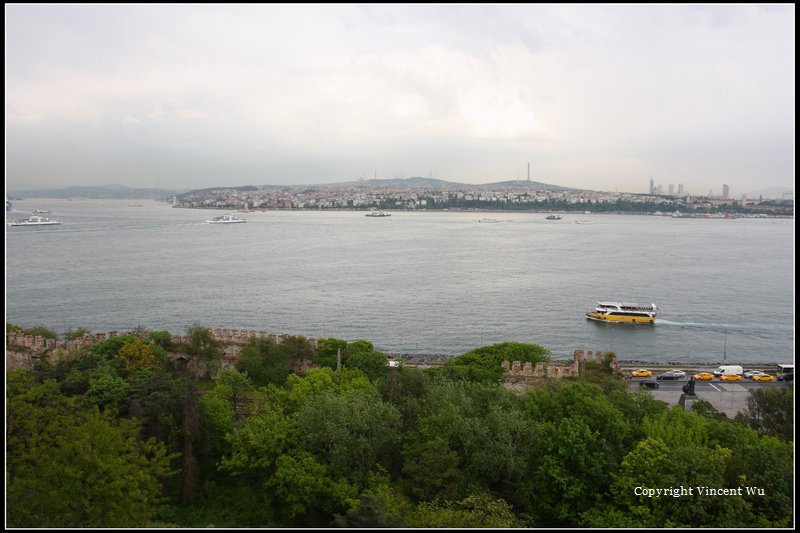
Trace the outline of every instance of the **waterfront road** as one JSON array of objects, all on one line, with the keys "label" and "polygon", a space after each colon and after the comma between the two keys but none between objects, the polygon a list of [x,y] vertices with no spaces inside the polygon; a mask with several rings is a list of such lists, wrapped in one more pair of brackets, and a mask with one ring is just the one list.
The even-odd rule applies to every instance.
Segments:
[{"label": "waterfront road", "polygon": [[[749,379],[745,379],[735,382],[727,382],[716,379],[711,381],[695,381],[695,392],[698,399],[708,401],[714,408],[732,418],[740,411],[745,412],[750,390],[768,388],[783,388],[790,385],[785,382],[755,382]],[[651,389],[638,385],[642,380],[648,378],[632,378],[629,383],[631,390],[640,388],[651,393],[654,398],[666,402],[670,405],[678,404],[682,392],[682,387],[687,383],[687,379],[671,381],[658,381],[659,389]]]}]

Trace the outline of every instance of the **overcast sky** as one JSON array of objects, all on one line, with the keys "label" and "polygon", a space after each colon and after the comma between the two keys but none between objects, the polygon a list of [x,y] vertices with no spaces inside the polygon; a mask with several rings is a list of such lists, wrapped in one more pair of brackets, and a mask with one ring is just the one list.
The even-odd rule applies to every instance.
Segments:
[{"label": "overcast sky", "polygon": [[505,5],[284,5],[80,5],[5,5],[6,186],[122,184],[147,187],[194,188],[224,185],[326,183],[353,179],[427,176],[473,184],[527,178],[527,163],[531,161],[533,181],[596,190],[646,192],[651,177],[666,190],[670,182],[694,194],[719,193],[726,182],[734,196],[775,186],[793,191],[795,123],[795,6],[745,6],[645,5],[641,6]]}]

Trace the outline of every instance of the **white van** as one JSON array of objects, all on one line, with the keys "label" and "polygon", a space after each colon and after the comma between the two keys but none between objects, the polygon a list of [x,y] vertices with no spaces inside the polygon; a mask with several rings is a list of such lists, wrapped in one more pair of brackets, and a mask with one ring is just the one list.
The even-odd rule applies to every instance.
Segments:
[{"label": "white van", "polygon": [[743,370],[742,366],[738,365],[723,365],[720,366],[712,372],[714,376],[719,377],[723,375],[743,375]]}]

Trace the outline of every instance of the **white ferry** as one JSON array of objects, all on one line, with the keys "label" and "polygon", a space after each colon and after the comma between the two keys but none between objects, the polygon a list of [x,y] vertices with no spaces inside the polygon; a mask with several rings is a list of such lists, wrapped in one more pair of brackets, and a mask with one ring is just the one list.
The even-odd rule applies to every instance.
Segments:
[{"label": "white ferry", "polygon": [[614,302],[598,302],[595,310],[585,313],[588,319],[607,322],[640,324],[638,323],[650,324],[654,324],[658,309],[655,303],[648,306],[640,305],[636,303]]},{"label": "white ferry", "polygon": [[368,213],[364,216],[371,217],[387,217],[391,216],[391,214],[383,212],[384,211],[373,211]]},{"label": "white ferry", "polygon": [[206,223],[213,224],[224,224],[241,223],[245,223],[246,219],[233,215],[227,214],[223,214],[225,215],[218,216],[206,221]]},{"label": "white ferry", "polygon": [[56,219],[52,220],[48,218],[34,215],[24,219],[20,219],[16,221],[9,223],[10,226],[39,226],[54,225],[58,225],[62,224],[61,220]]},{"label": "white ferry", "polygon": [[501,222],[497,219],[493,218],[483,218],[478,221],[480,223],[497,223]]},{"label": "white ferry", "polygon": [[564,218],[560,215],[556,214],[552,214],[545,217],[548,220],[561,220]]}]

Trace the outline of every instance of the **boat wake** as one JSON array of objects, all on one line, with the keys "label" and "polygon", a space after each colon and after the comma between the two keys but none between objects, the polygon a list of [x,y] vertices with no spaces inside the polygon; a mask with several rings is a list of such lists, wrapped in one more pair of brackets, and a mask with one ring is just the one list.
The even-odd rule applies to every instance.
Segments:
[{"label": "boat wake", "polygon": [[656,321],[656,325],[667,326],[692,327],[707,329],[738,329],[742,327],[741,325],[729,324],[694,322],[681,322],[658,319]]},{"label": "boat wake", "polygon": [[711,323],[699,322],[680,322],[667,320],[657,319],[654,325],[663,327],[666,326],[671,327],[688,328],[706,331],[718,331],[735,332],[755,334],[773,334],[778,331],[782,331],[786,329],[785,325],[779,324],[756,323],[742,324]]}]

